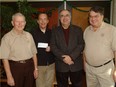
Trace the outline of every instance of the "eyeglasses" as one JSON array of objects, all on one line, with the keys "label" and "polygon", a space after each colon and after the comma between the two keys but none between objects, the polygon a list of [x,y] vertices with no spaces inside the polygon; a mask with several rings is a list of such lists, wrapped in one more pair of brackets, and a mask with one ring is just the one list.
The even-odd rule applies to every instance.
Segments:
[{"label": "eyeglasses", "polygon": [[70,17],[70,15],[68,14],[64,15],[60,15],[60,18],[66,17]]}]

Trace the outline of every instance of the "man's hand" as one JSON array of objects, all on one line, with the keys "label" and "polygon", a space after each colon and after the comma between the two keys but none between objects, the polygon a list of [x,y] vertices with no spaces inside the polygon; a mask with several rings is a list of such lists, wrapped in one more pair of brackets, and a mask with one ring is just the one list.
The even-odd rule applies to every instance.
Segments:
[{"label": "man's hand", "polygon": [[9,61],[6,59],[1,60],[3,61],[4,68],[6,73],[7,79],[7,84],[10,86],[15,86],[15,82],[10,69]]},{"label": "man's hand", "polygon": [[64,59],[63,60],[65,63],[69,65],[74,64],[74,63],[71,58],[70,56],[66,55],[62,55],[62,56]]},{"label": "man's hand", "polygon": [[46,49],[46,52],[50,52],[50,47],[49,45]]},{"label": "man's hand", "polygon": [[113,78],[116,83],[116,68],[114,71]]},{"label": "man's hand", "polygon": [[34,78],[37,79],[38,77],[38,71],[37,67],[34,71]]},{"label": "man's hand", "polygon": [[10,75],[7,79],[7,84],[10,86],[15,86],[14,78],[11,76]]}]

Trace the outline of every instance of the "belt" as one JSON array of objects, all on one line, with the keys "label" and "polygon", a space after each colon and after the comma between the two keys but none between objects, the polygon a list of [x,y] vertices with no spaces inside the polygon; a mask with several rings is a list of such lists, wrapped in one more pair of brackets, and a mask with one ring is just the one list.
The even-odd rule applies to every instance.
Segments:
[{"label": "belt", "polygon": [[97,66],[92,66],[97,68],[105,65],[106,65],[112,61],[113,60],[109,60],[109,61],[101,65]]},{"label": "belt", "polygon": [[30,58],[30,59],[17,61],[9,60],[9,62],[21,63],[26,63],[32,60],[32,58]]}]

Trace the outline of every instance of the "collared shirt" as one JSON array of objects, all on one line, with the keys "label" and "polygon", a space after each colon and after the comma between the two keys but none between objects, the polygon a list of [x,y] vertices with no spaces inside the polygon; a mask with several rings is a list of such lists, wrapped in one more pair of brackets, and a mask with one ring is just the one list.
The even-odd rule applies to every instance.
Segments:
[{"label": "collared shirt", "polygon": [[13,61],[25,60],[33,57],[33,55],[37,53],[36,47],[33,39],[30,33],[29,33],[25,31],[24,30],[21,34],[17,34],[17,32],[13,29],[5,35],[4,36],[2,39],[1,44],[1,57],[2,59],[15,60]]},{"label": "collared shirt", "polygon": [[69,37],[69,28],[67,29],[63,29],[65,40],[68,47]]},{"label": "collared shirt", "polygon": [[84,33],[85,47],[85,51],[86,61],[90,64],[94,66],[97,66],[103,64],[107,62],[113,58],[114,58],[114,51],[116,51],[116,27],[113,26],[104,22],[103,22],[101,26],[97,31],[93,31],[92,26],[87,27]]}]

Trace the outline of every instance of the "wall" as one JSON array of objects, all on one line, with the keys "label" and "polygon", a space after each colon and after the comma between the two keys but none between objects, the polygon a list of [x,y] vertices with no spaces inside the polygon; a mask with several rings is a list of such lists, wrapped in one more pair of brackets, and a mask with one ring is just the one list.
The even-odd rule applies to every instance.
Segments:
[{"label": "wall", "polygon": [[112,3],[112,9],[113,7],[112,12],[112,23],[115,27],[116,25],[116,0],[113,0]]},{"label": "wall", "polygon": [[[101,6],[105,8],[105,18],[107,18],[107,19],[110,23],[110,12],[111,2],[108,0],[99,0],[87,1],[89,0],[81,1],[77,0],[79,1],[74,0],[76,1],[67,1],[68,4],[70,4],[70,6],[72,9],[72,23],[76,25],[80,25],[78,26],[82,27],[83,31],[88,25],[88,14],[87,12],[83,12],[75,9],[72,7],[74,7],[84,10],[89,10],[91,6],[96,5],[97,5]],[[55,1],[47,2],[28,2],[31,6],[37,9],[44,8],[60,8],[60,7],[63,3],[63,1],[60,1],[56,0],[58,1],[53,2]],[[52,14],[51,19],[50,17],[50,21],[49,25],[51,29],[52,28],[56,26],[57,26],[58,22],[58,9],[55,9],[57,10],[51,12]],[[1,5],[8,5],[12,7],[16,5],[17,2],[2,2]]]}]

